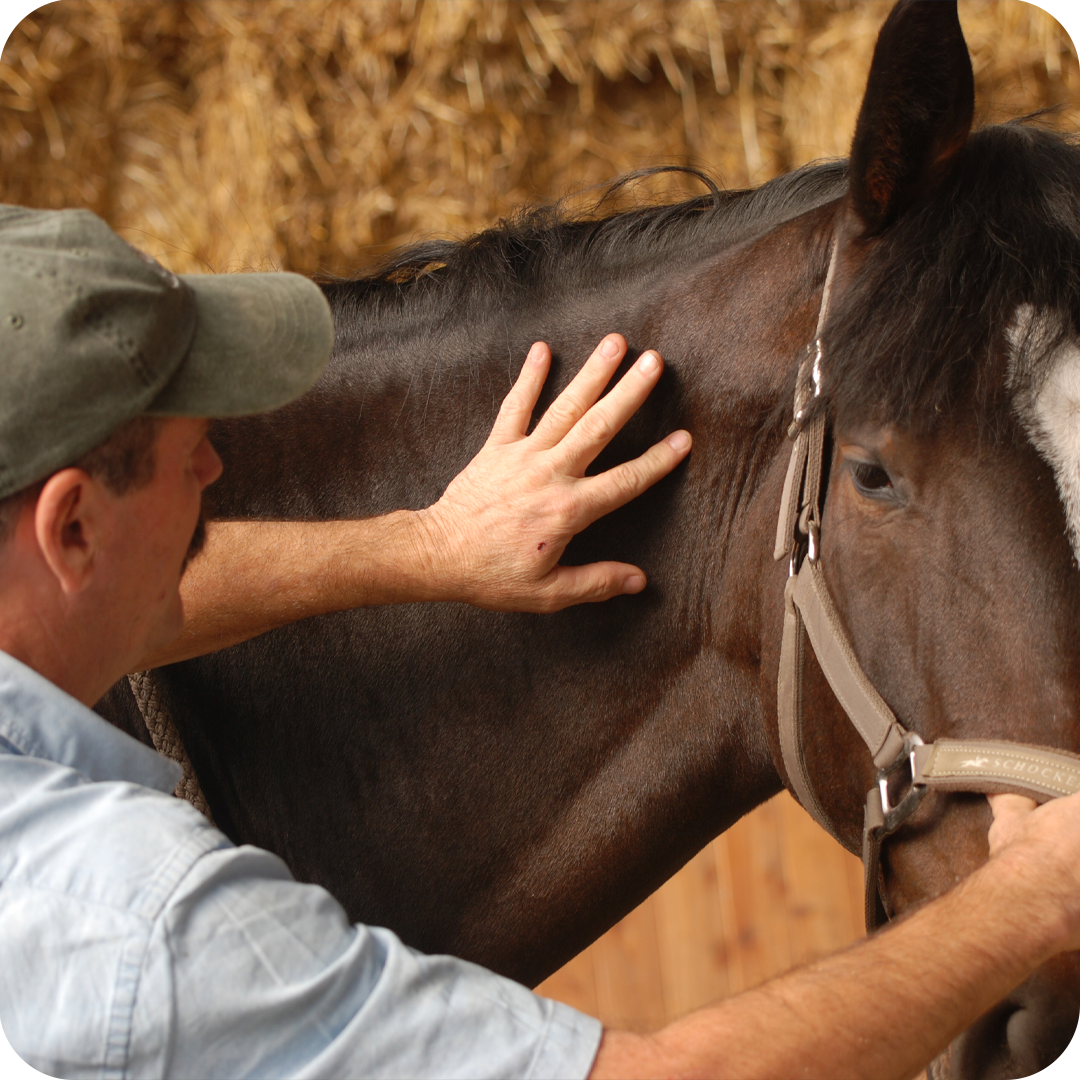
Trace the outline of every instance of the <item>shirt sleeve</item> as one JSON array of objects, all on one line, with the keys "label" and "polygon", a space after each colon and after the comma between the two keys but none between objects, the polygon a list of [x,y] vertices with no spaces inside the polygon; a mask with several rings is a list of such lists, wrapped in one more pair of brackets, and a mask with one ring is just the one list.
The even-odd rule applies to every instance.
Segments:
[{"label": "shirt sleeve", "polygon": [[600,1021],[538,996],[519,984],[454,957],[425,955],[404,945],[391,931],[350,924],[339,904],[321,887],[296,883],[279,858],[250,846],[209,851],[196,862],[167,903],[146,952],[132,1027],[131,1071],[190,1077],[585,1077],[591,1067],[602,1035]]}]

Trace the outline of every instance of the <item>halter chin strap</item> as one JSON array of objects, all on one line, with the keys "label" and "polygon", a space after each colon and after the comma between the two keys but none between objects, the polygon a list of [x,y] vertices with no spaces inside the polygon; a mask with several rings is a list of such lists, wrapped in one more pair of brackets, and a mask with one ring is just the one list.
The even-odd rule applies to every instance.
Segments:
[{"label": "halter chin strap", "polygon": [[[887,920],[881,889],[880,854],[883,841],[911,816],[928,790],[980,792],[1020,792],[1041,802],[1080,790],[1080,755],[1005,741],[941,739],[930,745],[901,724],[863,671],[829,594],[820,560],[821,500],[826,426],[823,407],[806,423],[809,407],[821,391],[822,334],[828,310],[837,255],[834,238],[814,341],[800,366],[796,384],[794,418],[788,434],[794,440],[779,511],[774,559],[790,559],[778,684],[779,735],[785,769],[797,800],[834,838],[837,834],[815,795],[805,765],[802,690],[807,637],[830,687],[868,748],[879,773],[865,803],[862,853],[865,875],[865,916],[868,933]],[[901,798],[893,805],[890,793],[903,771],[910,773]]]}]

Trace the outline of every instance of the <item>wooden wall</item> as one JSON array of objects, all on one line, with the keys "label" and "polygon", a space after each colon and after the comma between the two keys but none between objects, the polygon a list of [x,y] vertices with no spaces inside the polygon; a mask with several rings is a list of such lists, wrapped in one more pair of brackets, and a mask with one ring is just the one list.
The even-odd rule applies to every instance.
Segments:
[{"label": "wooden wall", "polygon": [[756,810],[711,844],[633,912],[537,988],[538,992],[572,1005],[614,1027],[641,1031],[654,1029],[698,1007],[752,987],[788,969],[834,951],[863,936],[862,864],[825,833],[786,792]]}]

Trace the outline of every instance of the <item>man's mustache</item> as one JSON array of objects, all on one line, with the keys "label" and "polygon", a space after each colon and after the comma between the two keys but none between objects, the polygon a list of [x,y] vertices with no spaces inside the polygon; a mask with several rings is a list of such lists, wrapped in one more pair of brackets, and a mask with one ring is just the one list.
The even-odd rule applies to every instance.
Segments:
[{"label": "man's mustache", "polygon": [[206,522],[204,509],[200,507],[199,517],[182,564],[181,575],[185,571],[191,562],[203,549],[206,539]]}]

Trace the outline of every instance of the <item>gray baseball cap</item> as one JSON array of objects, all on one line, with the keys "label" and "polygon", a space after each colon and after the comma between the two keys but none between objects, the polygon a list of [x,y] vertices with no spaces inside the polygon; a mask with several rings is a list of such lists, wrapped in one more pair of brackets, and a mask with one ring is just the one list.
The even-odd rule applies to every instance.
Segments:
[{"label": "gray baseball cap", "polygon": [[311,386],[328,361],[333,341],[333,320],[323,292],[308,279],[293,273],[173,274],[120,238],[95,214],[82,210],[45,211],[0,205],[0,498],[6,497],[78,459],[137,414],[218,417],[267,411],[289,402]]}]

